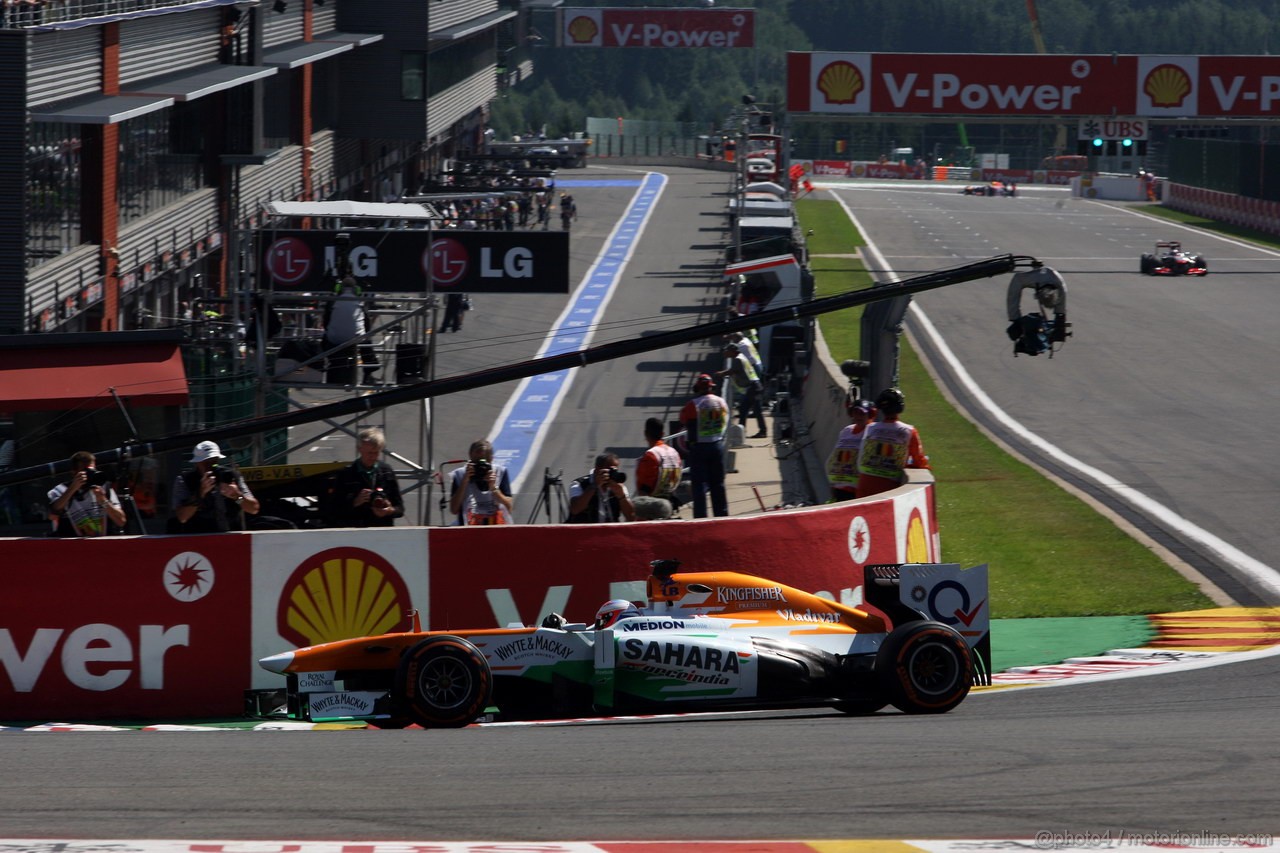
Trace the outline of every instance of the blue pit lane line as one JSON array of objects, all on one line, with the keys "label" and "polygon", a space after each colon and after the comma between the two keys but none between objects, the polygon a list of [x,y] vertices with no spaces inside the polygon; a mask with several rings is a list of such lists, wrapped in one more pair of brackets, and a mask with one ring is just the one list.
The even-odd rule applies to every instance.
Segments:
[{"label": "blue pit lane line", "polygon": [[639,180],[630,179],[558,179],[555,184],[555,189],[566,187],[580,188],[584,187],[597,188],[607,188],[640,186],[643,182]]},{"label": "blue pit lane line", "polygon": [[[649,173],[640,181],[562,181],[558,186],[621,186],[638,185],[638,189],[589,271],[571,296],[565,309],[550,330],[535,358],[561,355],[587,348],[627,265],[667,182],[665,174]],[[576,375],[576,368],[525,378],[508,401],[491,431],[495,459],[507,468],[514,493],[521,490],[529,464],[537,455],[545,437],[545,430],[555,416]]]}]

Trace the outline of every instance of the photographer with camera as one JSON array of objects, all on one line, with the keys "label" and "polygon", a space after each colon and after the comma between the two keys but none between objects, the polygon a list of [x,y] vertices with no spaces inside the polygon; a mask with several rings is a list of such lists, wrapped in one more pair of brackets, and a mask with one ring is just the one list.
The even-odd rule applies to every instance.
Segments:
[{"label": "photographer with camera", "polygon": [[78,451],[69,458],[73,474],[69,482],[57,485],[48,492],[49,515],[55,537],[95,537],[107,535],[114,529],[123,529],[126,523],[126,516],[105,472],[97,471],[95,455],[87,451]]},{"label": "photographer with camera", "polygon": [[241,475],[221,452],[219,447],[214,441],[202,441],[196,445],[191,460],[194,467],[180,473],[174,482],[172,495],[173,517],[168,533],[197,533],[222,532],[247,529],[246,515],[256,515],[260,510],[260,503],[253,495]]},{"label": "photographer with camera", "polygon": [[594,469],[588,474],[574,480],[570,488],[570,501],[568,523],[605,523],[636,520],[636,514],[625,484],[626,474],[619,470],[619,459],[614,453],[604,453],[596,456]]},{"label": "photographer with camera", "polygon": [[394,470],[381,459],[386,445],[385,433],[375,426],[359,430],[357,437],[358,458],[330,478],[321,501],[325,527],[390,527],[405,513],[403,501]]},{"label": "photographer with camera", "polygon": [[450,511],[456,516],[455,525],[491,525],[512,523],[513,500],[508,472],[504,466],[493,462],[493,446],[488,440],[480,439],[472,443],[469,449],[469,461],[467,465],[452,472],[452,484],[450,496]]}]

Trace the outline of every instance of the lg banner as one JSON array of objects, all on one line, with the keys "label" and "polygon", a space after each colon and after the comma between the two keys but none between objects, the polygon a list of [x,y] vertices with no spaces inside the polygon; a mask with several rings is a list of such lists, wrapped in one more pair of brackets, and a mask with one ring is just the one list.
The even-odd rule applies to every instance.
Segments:
[{"label": "lg banner", "polygon": [[[345,249],[353,273],[366,291],[393,293],[459,292],[472,293],[569,293],[568,233],[560,232],[514,232],[483,230],[354,230],[339,232],[350,236]],[[338,232],[315,230],[277,230],[258,233],[261,286],[281,291],[313,291],[332,286],[330,277],[337,264],[339,248]]]},{"label": "lg banner", "polygon": [[576,47],[699,48],[746,48],[754,46],[754,10],[741,8],[692,9],[669,8],[568,8],[560,10],[559,46]]}]

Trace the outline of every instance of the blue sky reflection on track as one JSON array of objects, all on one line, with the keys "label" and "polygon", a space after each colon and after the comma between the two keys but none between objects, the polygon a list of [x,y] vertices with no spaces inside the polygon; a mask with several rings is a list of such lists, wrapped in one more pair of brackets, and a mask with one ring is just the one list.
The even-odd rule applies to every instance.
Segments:
[{"label": "blue sky reflection on track", "polygon": [[[568,187],[638,185],[638,190],[585,277],[571,296],[564,311],[552,327],[536,358],[555,356],[587,348],[627,265],[667,182],[666,175],[648,173],[639,181],[604,181],[574,180],[558,182],[557,189]],[[508,469],[513,491],[521,491],[528,463],[536,457],[544,440],[546,427],[554,418],[576,375],[576,367],[524,379],[509,400],[490,431],[495,459]]]}]

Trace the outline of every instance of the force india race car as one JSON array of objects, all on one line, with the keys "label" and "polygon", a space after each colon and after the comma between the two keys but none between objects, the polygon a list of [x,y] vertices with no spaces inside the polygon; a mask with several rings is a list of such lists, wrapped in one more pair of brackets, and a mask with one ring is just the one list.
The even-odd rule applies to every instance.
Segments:
[{"label": "force india race car", "polygon": [[1207,264],[1203,255],[1195,255],[1183,250],[1180,242],[1156,242],[1154,253],[1143,253],[1140,262],[1140,272],[1145,275],[1193,275],[1202,277],[1208,274]]},{"label": "force india race car", "polygon": [[620,600],[606,603],[594,625],[568,623],[553,613],[540,626],[462,631],[414,631],[336,641],[261,658],[261,667],[288,677],[285,691],[250,691],[246,703],[252,714],[283,706],[290,718],[302,720],[365,719],[381,727],[462,727],[480,719],[511,720],[615,715],[620,713],[815,706],[830,705],[849,714],[871,714],[890,704],[908,714],[944,713],[959,705],[975,682],[990,684],[986,565],[961,571],[959,564],[868,565],[865,570],[865,601],[855,608],[752,575],[729,572],[677,573],[678,560],[657,560],[647,581],[648,606]]}]

